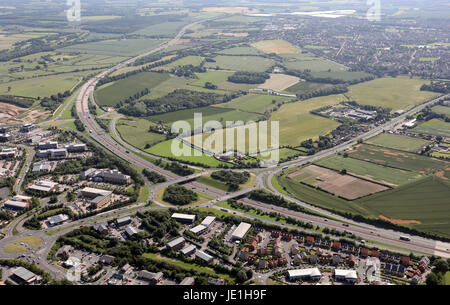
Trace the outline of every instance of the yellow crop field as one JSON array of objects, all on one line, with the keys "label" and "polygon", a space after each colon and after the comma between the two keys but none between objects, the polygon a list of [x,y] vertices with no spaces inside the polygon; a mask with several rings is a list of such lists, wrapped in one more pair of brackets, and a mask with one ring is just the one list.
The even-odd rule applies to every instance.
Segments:
[{"label": "yellow crop field", "polygon": [[283,40],[264,40],[252,44],[252,46],[260,50],[265,53],[286,54],[292,54],[297,53],[299,52],[299,48]]}]

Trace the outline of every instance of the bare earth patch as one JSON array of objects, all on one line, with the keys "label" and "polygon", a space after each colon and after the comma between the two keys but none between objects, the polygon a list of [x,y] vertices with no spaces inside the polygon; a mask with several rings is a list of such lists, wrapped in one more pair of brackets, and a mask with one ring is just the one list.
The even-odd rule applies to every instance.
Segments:
[{"label": "bare earth patch", "polygon": [[[337,196],[340,196],[348,200],[352,200],[371,194],[389,189],[388,187],[374,183],[348,175],[342,175],[332,170],[324,168],[315,165],[311,165],[289,175],[288,178],[293,178],[302,174],[300,181],[306,183],[324,190]],[[311,183],[311,179],[315,179],[315,182]]]},{"label": "bare earth patch", "polygon": [[14,124],[31,123],[42,117],[45,117],[49,115],[49,111],[43,111],[31,110],[13,105],[5,103],[0,103],[0,124]]},{"label": "bare earth patch", "polygon": [[282,74],[270,74],[270,78],[266,80],[264,84],[263,84],[257,87],[259,88],[266,89],[271,89],[277,91],[282,91],[296,84],[300,81],[300,78],[293,76]]},{"label": "bare earth patch", "polygon": [[404,225],[411,224],[421,224],[421,222],[416,220],[407,220],[393,219],[386,217],[382,215],[379,215],[379,218],[390,222],[394,224]]}]

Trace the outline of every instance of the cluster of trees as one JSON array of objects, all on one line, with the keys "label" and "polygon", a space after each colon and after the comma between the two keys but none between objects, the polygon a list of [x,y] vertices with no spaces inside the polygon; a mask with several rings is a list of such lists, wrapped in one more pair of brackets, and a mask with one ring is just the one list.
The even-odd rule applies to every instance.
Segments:
[{"label": "cluster of trees", "polygon": [[286,72],[285,73],[289,75],[296,76],[307,81],[319,83],[333,84],[337,85],[338,84],[346,84],[351,85],[372,80],[376,77],[372,75],[370,75],[366,76],[349,80],[346,80],[337,78],[329,77],[315,76],[311,74],[311,70],[306,69],[302,71],[293,69],[294,70],[286,70]]},{"label": "cluster of trees", "polygon": [[163,162],[161,159],[157,159],[155,162],[156,165],[161,166],[165,169],[170,171],[180,176],[187,176],[191,175],[195,172],[194,169],[188,167],[188,166],[181,164],[177,162],[168,162],[163,164]]},{"label": "cluster of trees", "polygon": [[175,75],[179,77],[193,78],[197,78],[196,77],[195,73],[204,73],[207,71],[205,67],[202,66],[204,65],[196,66],[195,66],[191,64],[188,65],[178,66],[171,68],[170,72]]},{"label": "cluster of trees", "polygon": [[150,171],[146,169],[143,169],[143,174],[150,182],[154,184],[166,182],[167,180],[165,177],[154,171]]},{"label": "cluster of trees", "polygon": [[282,196],[278,196],[268,192],[264,190],[255,190],[251,192],[250,192],[248,196],[250,199],[282,207],[295,211],[304,213],[309,214],[311,214],[311,212],[296,204],[288,201],[283,198]]},{"label": "cluster of trees", "polygon": [[268,79],[270,78],[270,74],[263,72],[253,72],[239,71],[237,72],[236,72],[232,75],[228,77],[228,81],[235,83],[260,84],[263,83]]},{"label": "cluster of trees", "polygon": [[32,106],[35,100],[31,98],[27,97],[16,96],[12,95],[0,95],[0,102],[2,103],[6,103],[15,105],[21,107],[27,108]]},{"label": "cluster of trees", "polygon": [[43,107],[52,111],[56,110],[59,106],[59,105],[63,103],[65,98],[71,95],[71,91],[67,90],[63,92],[65,93],[59,93],[55,95],[51,95],[50,97],[45,97],[41,99],[40,104]]},{"label": "cluster of trees", "polygon": [[422,91],[429,91],[441,93],[446,94],[450,93],[450,82],[446,81],[433,81],[429,84],[423,84],[420,89]]},{"label": "cluster of trees", "polygon": [[343,104],[345,104],[367,111],[375,111],[377,112],[377,116],[374,120],[388,119],[391,115],[390,114],[392,110],[392,108],[384,107],[380,106],[366,105],[360,104],[356,101],[349,101],[347,102],[343,102]]},{"label": "cluster of trees", "polygon": [[437,113],[432,111],[431,107],[427,106],[421,111],[417,117],[417,120],[423,121],[427,121],[433,119],[441,119],[447,121],[445,122],[450,122],[450,117],[444,114],[439,114]]},{"label": "cluster of trees", "polygon": [[133,101],[119,108],[119,112],[123,114],[138,117],[143,116],[147,116],[175,111],[179,110],[196,108],[216,104],[227,102],[234,98],[238,97],[241,93],[233,93],[224,95],[220,95],[215,93],[193,91],[185,89],[177,89],[163,97],[147,100]]},{"label": "cluster of trees", "polygon": [[429,273],[426,279],[426,284],[429,285],[444,285],[444,278],[446,273],[450,271],[450,258],[446,260],[441,258],[434,261],[433,264],[434,268],[431,273]]},{"label": "cluster of trees", "polygon": [[319,136],[319,139],[315,141],[311,139],[305,140],[300,143],[300,146],[305,148],[308,150],[307,154],[311,155],[321,150],[326,149],[333,147],[333,144],[330,137],[326,136]]},{"label": "cluster of trees", "polygon": [[103,119],[96,117],[94,119],[99,126],[104,130],[107,132],[109,132],[109,128],[108,125],[109,121],[107,119]]},{"label": "cluster of trees", "polygon": [[237,172],[226,170],[221,170],[212,173],[211,178],[221,181],[226,183],[230,191],[234,191],[239,189],[239,185],[242,184],[246,183],[249,179],[250,178],[250,174],[246,171],[242,172]]},{"label": "cluster of trees", "polygon": [[41,222],[49,217],[59,214],[64,214],[69,215],[70,218],[74,215],[72,211],[69,207],[64,207],[63,203],[58,205],[48,206],[43,208],[39,214],[29,219],[24,222],[24,227],[33,230],[37,230],[42,229]]},{"label": "cluster of trees", "polygon": [[195,192],[180,185],[176,184],[171,184],[173,185],[168,186],[164,192],[163,196],[163,200],[170,203],[177,205],[185,205],[194,202],[199,199],[198,198],[198,194]]},{"label": "cluster of trees", "polygon": [[216,85],[211,82],[205,82],[204,88],[214,90],[218,88],[217,85]]},{"label": "cluster of trees", "polygon": [[348,91],[348,87],[344,84],[339,84],[341,85],[337,85],[330,87],[326,88],[322,88],[306,92],[297,94],[297,96],[300,100],[304,100],[316,97],[324,96],[347,93]]},{"label": "cluster of trees", "polygon": [[174,236],[178,235],[179,224],[171,218],[171,216],[167,210],[161,210],[157,211],[148,211],[143,214],[138,212],[137,216],[142,219],[142,227],[148,231],[155,242],[158,242],[164,237],[168,234]]}]

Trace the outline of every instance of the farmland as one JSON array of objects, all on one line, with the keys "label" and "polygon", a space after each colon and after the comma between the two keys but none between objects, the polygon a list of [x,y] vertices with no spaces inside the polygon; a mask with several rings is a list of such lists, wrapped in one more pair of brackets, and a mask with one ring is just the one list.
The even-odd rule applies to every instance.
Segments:
[{"label": "farmland", "polygon": [[342,65],[332,61],[324,59],[309,53],[306,54],[302,53],[298,53],[296,54],[284,54],[280,55],[283,59],[282,64],[286,66],[288,69],[292,69],[303,70],[308,69],[313,72],[328,71],[329,69],[332,71],[345,71],[348,69]]},{"label": "farmland", "polygon": [[357,198],[389,189],[384,186],[360,179],[354,177],[349,175],[342,175],[332,170],[314,165],[310,165],[288,175],[289,178],[299,183],[301,182],[326,191],[335,195],[349,200],[353,200]]},{"label": "farmland", "polygon": [[439,114],[443,114],[449,117],[450,117],[450,107],[446,106],[441,106],[440,105],[432,107],[432,111]]},{"label": "farmland", "polygon": [[76,45],[75,45],[61,49],[60,50],[64,52],[79,52],[93,54],[110,55],[131,57],[143,53],[156,47],[160,44],[164,42],[164,40],[152,39],[121,39],[119,40],[106,40],[98,42],[94,42]]},{"label": "farmland", "polygon": [[[251,112],[257,112],[263,114],[265,110],[275,107],[278,103],[284,101],[288,101],[290,98],[269,95],[247,94],[231,101],[227,103],[217,105],[217,107],[230,108]],[[275,103],[272,102],[275,101]]]},{"label": "farmland", "polygon": [[270,74],[270,78],[266,80],[264,84],[258,86],[258,88],[269,89],[271,89],[277,91],[282,91],[298,83],[301,80],[297,77],[283,74]]},{"label": "farmland", "polygon": [[450,236],[450,222],[448,218],[450,214],[450,206],[447,201],[450,196],[450,182],[431,176],[413,183],[383,193],[370,196],[361,200],[361,204],[379,214],[393,219],[410,220],[414,220],[420,223],[414,223],[407,225],[420,230],[430,232],[445,236]]},{"label": "farmland", "polygon": [[412,130],[419,133],[431,134],[432,135],[446,137],[450,137],[450,123],[448,123],[442,120],[436,119],[432,119],[417,126]]},{"label": "farmland", "polygon": [[346,169],[348,173],[367,179],[392,186],[402,185],[413,181],[421,177],[422,175],[416,173],[412,173],[408,171],[395,169],[353,158],[344,158],[344,157],[335,155],[315,162],[315,164],[339,171]]},{"label": "farmland", "polygon": [[449,163],[444,161],[406,152],[374,146],[366,144],[357,144],[352,150],[348,151],[349,157],[382,165],[398,169],[401,169],[409,171],[417,172],[421,174],[428,174],[445,168],[449,166]]},{"label": "farmland", "polygon": [[170,76],[166,74],[160,73],[146,72],[142,72],[124,79],[112,83],[108,83],[98,88],[95,92],[95,98],[97,103],[102,106],[115,106],[119,102],[147,88],[151,90],[154,87],[158,85],[166,80],[170,78]]},{"label": "farmland", "polygon": [[252,44],[252,46],[256,48],[265,53],[285,54],[289,54],[298,53],[299,51],[298,47],[295,46],[285,41],[281,40],[264,40]]},{"label": "farmland", "polygon": [[266,58],[254,56],[232,56],[221,55],[214,57],[215,62],[206,62],[205,67],[209,68],[213,68],[220,67],[221,69],[235,71],[263,72],[273,65],[274,61]]},{"label": "farmland", "polygon": [[421,85],[425,83],[425,80],[416,79],[412,79],[405,77],[398,77],[396,78],[380,78],[367,82],[362,83],[349,87],[350,90],[348,94],[349,98],[356,101],[360,104],[366,105],[379,106],[392,109],[394,111],[402,109],[403,110],[409,110],[414,106],[434,97],[438,94],[419,90]]},{"label": "farmland", "polygon": [[318,83],[303,81],[298,82],[298,83],[291,86],[285,89],[288,92],[296,94],[302,94],[310,92],[317,90],[324,89],[332,87],[332,85],[330,84]]},{"label": "farmland", "polygon": [[246,47],[242,46],[240,47],[235,47],[223,50],[218,52],[219,54],[230,55],[259,55],[264,54],[256,48],[254,47]]},{"label": "farmland", "polygon": [[420,138],[415,138],[401,135],[384,133],[377,136],[366,141],[367,143],[379,146],[383,146],[389,148],[411,152],[416,152],[421,148],[427,145],[431,144],[431,142]]}]

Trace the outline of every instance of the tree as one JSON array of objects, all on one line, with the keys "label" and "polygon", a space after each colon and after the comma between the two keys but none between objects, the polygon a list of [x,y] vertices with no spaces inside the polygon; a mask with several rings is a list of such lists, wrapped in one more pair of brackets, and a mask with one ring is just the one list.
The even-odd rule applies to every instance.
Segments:
[{"label": "tree", "polygon": [[347,174],[347,170],[346,169],[342,169],[340,172],[341,175],[346,175]]},{"label": "tree", "polygon": [[436,272],[447,272],[449,267],[449,266],[446,260],[442,259],[438,259],[434,264]]},{"label": "tree", "polygon": [[429,285],[438,285],[440,284],[440,280],[438,276],[434,273],[433,272],[429,274],[426,279],[426,284]]},{"label": "tree", "polygon": [[49,203],[53,203],[52,204],[57,202],[58,201],[58,197],[56,195],[52,195],[50,198]]},{"label": "tree", "polygon": [[240,269],[236,275],[236,279],[238,283],[239,282],[241,283],[247,281],[248,279],[246,272],[242,269],[241,270]]}]

